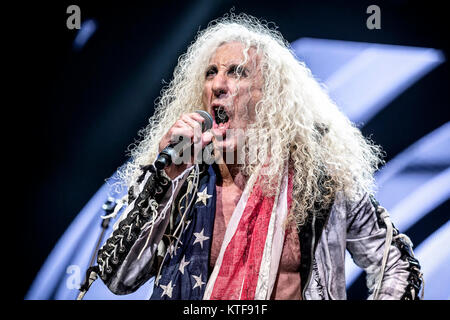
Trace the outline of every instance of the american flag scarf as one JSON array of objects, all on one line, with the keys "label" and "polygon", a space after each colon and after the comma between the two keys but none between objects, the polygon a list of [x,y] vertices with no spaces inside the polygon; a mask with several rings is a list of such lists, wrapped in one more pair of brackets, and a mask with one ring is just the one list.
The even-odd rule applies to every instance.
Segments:
[{"label": "american flag scarf", "polygon": [[240,200],[229,222],[216,264],[208,279],[209,255],[214,224],[216,197],[216,176],[211,165],[205,174],[201,176],[195,197],[194,204],[188,215],[188,224],[180,238],[180,244],[177,248],[169,249],[170,254],[163,261],[161,276],[157,278],[151,299],[179,299],[186,300],[209,299],[242,300],[269,299],[272,291],[277,273],[284,240],[284,225],[291,201],[292,187],[292,181],[288,176],[286,168],[278,189],[276,196],[268,197],[264,196],[258,178],[252,186],[250,182],[244,190]]}]

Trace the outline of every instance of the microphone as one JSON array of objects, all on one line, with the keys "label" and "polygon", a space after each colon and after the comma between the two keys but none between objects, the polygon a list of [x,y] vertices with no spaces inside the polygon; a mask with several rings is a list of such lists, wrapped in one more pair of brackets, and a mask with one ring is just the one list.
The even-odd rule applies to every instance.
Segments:
[{"label": "microphone", "polygon": [[[157,170],[162,170],[168,166],[172,163],[172,159],[178,156],[176,148],[179,142],[170,144],[160,152],[154,164]],[[212,116],[207,112],[203,110],[196,110],[195,112],[201,115],[205,120],[202,124],[202,133],[212,128],[213,122]],[[183,139],[180,137],[180,141]]]}]

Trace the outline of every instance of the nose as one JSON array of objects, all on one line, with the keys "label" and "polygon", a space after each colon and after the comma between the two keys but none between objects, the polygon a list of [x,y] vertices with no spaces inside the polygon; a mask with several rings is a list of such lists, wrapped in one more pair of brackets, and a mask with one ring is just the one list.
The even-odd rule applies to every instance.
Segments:
[{"label": "nose", "polygon": [[228,86],[226,77],[220,73],[218,73],[214,78],[212,85],[212,90],[215,97],[219,98],[223,95],[226,95],[228,91]]}]

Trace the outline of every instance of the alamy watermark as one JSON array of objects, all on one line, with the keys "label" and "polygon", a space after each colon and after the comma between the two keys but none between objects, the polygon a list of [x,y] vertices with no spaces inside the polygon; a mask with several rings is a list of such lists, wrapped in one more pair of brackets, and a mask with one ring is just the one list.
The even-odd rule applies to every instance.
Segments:
[{"label": "alamy watermark", "polygon": [[70,14],[66,21],[66,25],[69,30],[77,29],[78,31],[81,27],[81,10],[79,6],[75,5],[71,5],[67,7],[66,12],[68,14]]},{"label": "alamy watermark", "polygon": [[369,30],[380,29],[381,29],[381,10],[379,6],[375,5],[371,5],[367,7],[366,13],[371,15],[367,18],[366,23],[366,25]]},{"label": "alamy watermark", "polygon": [[66,274],[70,275],[66,278],[66,288],[70,290],[75,289],[79,290],[78,289],[80,288],[81,280],[81,268],[77,265],[69,265],[66,270]]}]

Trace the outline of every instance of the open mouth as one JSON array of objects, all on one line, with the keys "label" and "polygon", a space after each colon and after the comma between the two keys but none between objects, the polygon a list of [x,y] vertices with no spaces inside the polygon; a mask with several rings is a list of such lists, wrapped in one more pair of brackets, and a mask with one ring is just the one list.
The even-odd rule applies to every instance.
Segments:
[{"label": "open mouth", "polygon": [[215,121],[218,125],[223,123],[227,123],[229,120],[228,114],[226,112],[225,108],[222,106],[217,106],[219,107],[215,107],[214,110]]},{"label": "open mouth", "polygon": [[230,116],[227,112],[225,107],[222,105],[217,104],[213,104],[212,107],[213,121],[214,119],[213,125],[213,129],[220,130],[215,133],[220,134],[224,137],[226,136],[226,131],[229,127],[230,120]]}]

